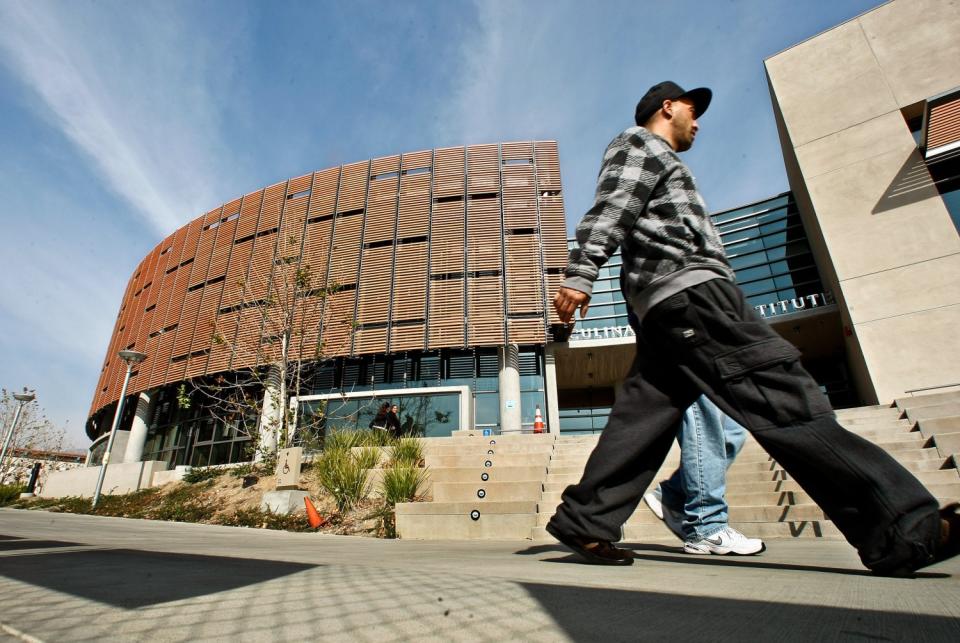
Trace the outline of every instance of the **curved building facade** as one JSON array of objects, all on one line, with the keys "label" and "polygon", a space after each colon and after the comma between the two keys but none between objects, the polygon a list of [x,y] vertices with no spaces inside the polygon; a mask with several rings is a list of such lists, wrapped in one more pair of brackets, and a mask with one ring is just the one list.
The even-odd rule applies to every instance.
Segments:
[{"label": "curved building facade", "polygon": [[[127,395],[154,393],[147,424],[163,446],[162,424],[181,424],[183,413],[172,409],[173,388],[184,382],[257,367],[280,357],[277,327],[292,323],[297,329],[287,351],[293,359],[321,357],[310,387],[293,394],[319,394],[333,390],[356,392],[402,378],[403,387],[419,382],[434,385],[449,380],[477,380],[500,372],[490,364],[504,362],[503,347],[513,347],[513,362],[536,361],[535,373],[543,374],[543,348],[554,317],[546,295],[558,286],[566,259],[565,223],[556,143],[539,141],[457,147],[406,153],[335,167],[279,182],[216,207],[168,236],[137,265],[127,286],[90,411],[87,431],[92,439],[108,430],[127,368],[116,352],[128,348],[148,355],[132,372]],[[308,279],[311,287],[286,303],[291,283]],[[128,404],[122,427],[129,426],[138,404]],[[473,418],[459,418],[462,424],[473,424]]]}]

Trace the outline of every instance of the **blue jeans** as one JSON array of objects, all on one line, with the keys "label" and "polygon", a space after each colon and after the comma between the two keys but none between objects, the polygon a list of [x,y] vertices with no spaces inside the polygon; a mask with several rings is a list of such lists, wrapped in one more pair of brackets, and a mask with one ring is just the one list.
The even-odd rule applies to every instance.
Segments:
[{"label": "blue jeans", "polygon": [[677,438],[681,448],[681,464],[669,479],[660,483],[663,505],[684,514],[683,527],[687,540],[698,540],[712,536],[728,525],[728,507],[725,497],[725,479],[727,470],[744,444],[747,432],[745,428],[727,416],[702,394],[685,412]]}]

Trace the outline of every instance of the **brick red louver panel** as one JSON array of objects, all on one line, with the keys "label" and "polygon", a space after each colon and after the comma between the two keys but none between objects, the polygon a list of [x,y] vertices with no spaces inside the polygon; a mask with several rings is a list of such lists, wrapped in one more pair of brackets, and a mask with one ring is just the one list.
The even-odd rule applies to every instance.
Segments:
[{"label": "brick red louver panel", "polygon": [[[118,398],[125,367],[115,354],[128,346],[149,355],[131,378],[130,393],[213,373],[250,367],[277,357],[281,345],[272,339],[282,328],[282,311],[292,306],[294,321],[292,355],[313,359],[318,354],[338,356],[545,341],[545,326],[554,319],[546,300],[559,284],[566,259],[566,238],[557,149],[554,142],[519,142],[419,151],[350,164],[306,174],[249,193],[213,209],[168,236],[141,261],[128,282],[91,405],[91,415]],[[296,301],[277,306],[299,277],[311,283]],[[335,284],[341,289],[330,297],[322,297],[323,287]]]},{"label": "brick red louver panel", "polygon": [[937,155],[960,147],[960,95],[959,90],[934,102],[929,106],[925,133],[926,157],[930,158]]}]

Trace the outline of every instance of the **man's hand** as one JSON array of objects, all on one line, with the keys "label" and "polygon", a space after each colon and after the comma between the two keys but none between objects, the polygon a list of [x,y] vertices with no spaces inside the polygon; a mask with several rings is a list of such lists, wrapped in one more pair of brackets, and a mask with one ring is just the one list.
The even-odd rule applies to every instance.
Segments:
[{"label": "man's hand", "polygon": [[553,299],[553,304],[558,315],[563,323],[568,324],[573,320],[574,313],[579,307],[581,318],[585,318],[589,307],[590,296],[580,291],[565,287],[561,287]]}]

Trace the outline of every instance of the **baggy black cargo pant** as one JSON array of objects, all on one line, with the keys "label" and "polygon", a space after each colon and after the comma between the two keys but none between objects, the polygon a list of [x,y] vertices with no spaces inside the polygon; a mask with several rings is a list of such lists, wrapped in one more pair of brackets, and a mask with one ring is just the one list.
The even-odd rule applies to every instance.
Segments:
[{"label": "baggy black cargo pant", "polygon": [[637,354],[579,484],[567,487],[550,525],[565,534],[612,541],[620,540],[622,523],[633,513],[669,450],[684,411],[702,391],[728,415],[751,431],[756,440],[807,492],[858,551],[864,564],[879,573],[911,562],[916,567],[930,561],[939,532],[938,502],[913,475],[878,447],[841,427],[814,379],[799,365],[799,352],[768,326],[746,302],[738,287],[724,279],[716,279],[684,290],[649,310],[637,335]]}]

